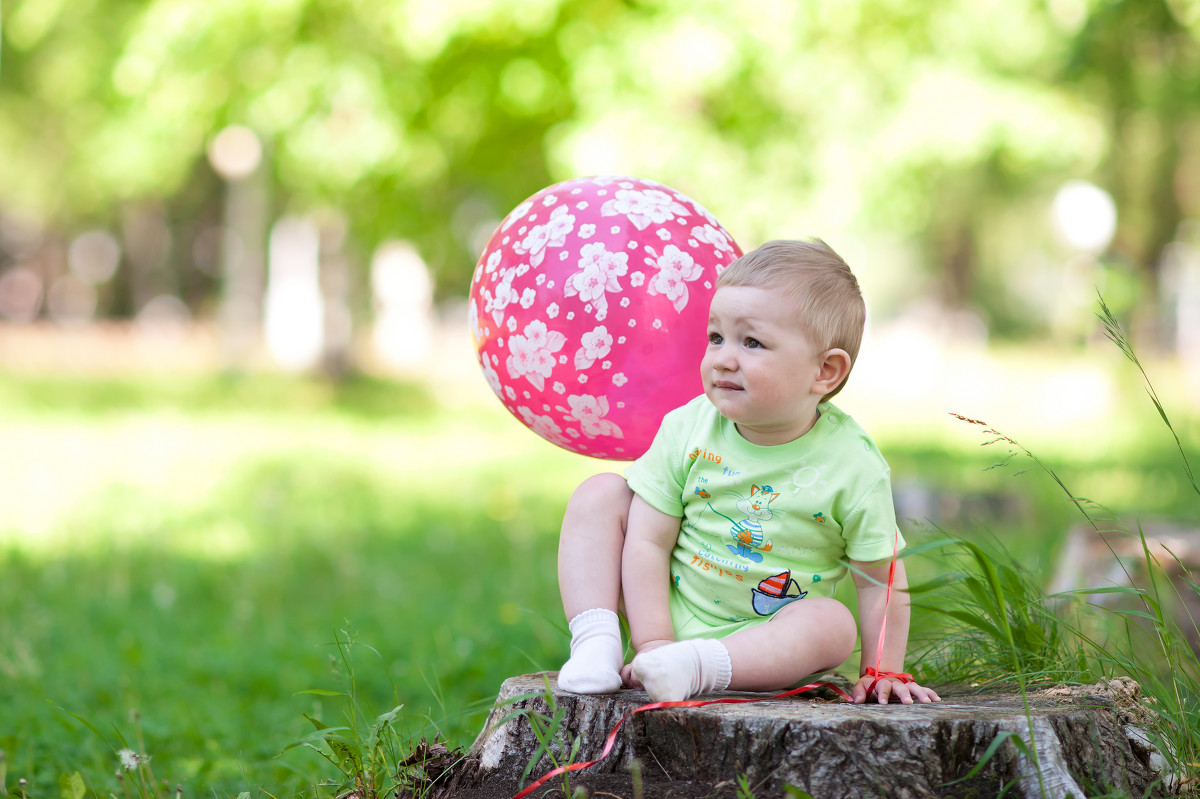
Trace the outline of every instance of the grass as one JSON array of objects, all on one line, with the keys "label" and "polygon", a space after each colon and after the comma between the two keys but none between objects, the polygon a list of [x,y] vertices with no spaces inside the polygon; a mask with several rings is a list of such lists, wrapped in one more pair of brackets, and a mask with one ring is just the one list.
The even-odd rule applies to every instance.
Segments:
[{"label": "grass", "polygon": [[[338,688],[339,666],[333,631],[347,629],[380,652],[378,662],[362,670],[359,690],[376,704],[404,704],[414,737],[437,729],[456,743],[470,742],[504,677],[551,665],[560,657],[554,541],[571,474],[535,441],[497,444],[488,419],[435,433],[442,420],[428,411],[381,421],[373,412],[360,416],[340,406],[279,403],[288,394],[269,383],[261,400],[189,411],[149,389],[122,412],[85,395],[110,395],[112,385],[77,381],[63,403],[7,401],[0,430],[8,443],[0,468],[5,521],[0,526],[0,733],[10,782],[26,778],[33,796],[55,793],[62,773],[114,774],[116,754],[66,711],[77,714],[102,731],[133,737],[131,713],[137,712],[158,776],[183,785],[186,793],[313,795],[325,772],[309,752],[282,749],[312,731],[304,713],[331,723],[331,699],[299,691]],[[103,795],[117,787],[93,776],[87,782]],[[310,392],[310,383],[297,382],[296,394]],[[392,386],[399,400],[409,389]]]},{"label": "grass", "polygon": [[[278,378],[83,378],[0,375],[0,709],[0,786],[35,797],[59,796],[63,779],[80,772],[91,796],[125,795],[117,778],[119,741],[142,740],[156,779],[188,796],[334,796],[345,774],[301,741],[321,746],[322,728],[347,727],[343,630],[361,646],[354,670],[354,697],[379,713],[358,713],[358,727],[368,731],[389,709],[404,707],[389,723],[388,769],[440,734],[452,747],[471,743],[504,677],[559,666],[567,648],[555,577],[555,548],[561,513],[572,486],[607,465],[559,451],[522,429],[490,397],[476,405],[423,386],[374,379],[340,384]],[[1042,574],[1078,511],[1031,473],[1014,480],[984,470],[995,458],[972,442],[932,447],[918,437],[879,438],[899,482],[936,489],[940,496],[982,500],[941,506],[936,520],[975,542],[993,536],[1027,568]],[[1111,483],[1132,500],[1115,511],[1174,516],[1189,507],[1184,484],[1162,481],[1177,457],[1172,441],[1157,444],[1148,426],[1141,446],[1110,449],[1102,466],[1089,461],[1087,449],[1054,452],[1046,461],[1068,484]],[[915,580],[941,572],[944,562],[918,557],[909,570]],[[1012,498],[1011,512],[990,513],[987,497]],[[1176,427],[1188,442],[1194,419]]]},{"label": "grass", "polygon": [[[1166,545],[1149,540],[1139,519],[1126,523],[1110,509],[1074,493],[1062,475],[1015,440],[980,421],[959,416],[960,420],[983,430],[986,446],[1000,444],[1008,452],[993,469],[1015,464],[1041,474],[1079,514],[1082,534],[1102,543],[1126,582],[1106,585],[1089,585],[1051,595],[1001,546],[988,551],[971,542],[954,538],[928,545],[951,549],[951,563],[958,567],[912,590],[915,607],[946,621],[935,634],[924,636],[923,673],[934,681],[954,678],[978,686],[1015,682],[1029,715],[1028,692],[1030,686],[1079,683],[1128,675],[1139,683],[1147,698],[1143,705],[1148,736],[1170,765],[1160,779],[1167,788],[1194,795],[1200,782],[1200,656],[1187,639],[1200,636],[1200,621],[1191,609],[1200,597],[1200,584],[1188,565]],[[1101,298],[1099,317],[1109,340],[1136,366],[1150,401],[1178,456],[1174,469],[1183,476],[1184,498],[1194,509],[1183,519],[1194,519],[1200,491],[1186,446],[1119,322]],[[1031,722],[1027,752],[1043,781]],[[1121,537],[1136,540],[1139,550],[1122,560]],[[1011,733],[997,738],[982,761],[987,761]],[[1101,600],[1115,596],[1125,601],[1118,604],[1101,604]]]}]

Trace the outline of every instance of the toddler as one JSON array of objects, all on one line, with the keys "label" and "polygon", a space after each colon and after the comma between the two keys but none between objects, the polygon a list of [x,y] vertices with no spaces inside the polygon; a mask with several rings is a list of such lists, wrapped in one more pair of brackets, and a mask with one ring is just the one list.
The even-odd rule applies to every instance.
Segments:
[{"label": "toddler", "polygon": [[[857,281],[844,261],[822,241],[771,241],[729,265],[721,274],[710,307],[707,349],[700,365],[704,394],[667,414],[649,450],[621,475],[603,474],[588,479],[573,494],[564,517],[559,552],[560,589],[572,636],[571,655],[557,677],[560,689],[578,693],[607,693],[624,686],[643,687],[656,702],[727,690],[775,691],[798,684],[805,676],[839,667],[853,652],[857,637],[854,615],[832,595],[837,582],[851,570],[857,593],[862,640],[859,678],[851,693],[854,702],[938,702],[938,694],[902,675],[910,621],[904,567],[895,561],[892,601],[886,604],[890,565],[904,543],[896,525],[887,464],[869,437],[851,418],[829,402],[845,383],[859,350],[866,312]],[[625,665],[617,610],[623,603],[636,656]]]}]

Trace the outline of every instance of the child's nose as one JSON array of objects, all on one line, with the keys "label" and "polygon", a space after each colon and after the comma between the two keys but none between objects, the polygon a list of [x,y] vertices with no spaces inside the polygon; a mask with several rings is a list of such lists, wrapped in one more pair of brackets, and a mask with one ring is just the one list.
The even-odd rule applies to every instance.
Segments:
[{"label": "child's nose", "polygon": [[714,355],[713,362],[715,367],[724,371],[731,371],[736,369],[736,359],[731,349],[723,347]]}]

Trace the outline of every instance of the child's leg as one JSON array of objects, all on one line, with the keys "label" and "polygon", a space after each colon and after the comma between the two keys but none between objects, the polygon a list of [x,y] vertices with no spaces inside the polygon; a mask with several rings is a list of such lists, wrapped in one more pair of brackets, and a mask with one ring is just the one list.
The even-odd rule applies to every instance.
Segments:
[{"label": "child's leg", "polygon": [[729,636],[722,641],[730,655],[733,676],[728,687],[734,690],[767,691],[786,689],[808,675],[837,668],[852,655],[857,639],[857,628],[852,612],[836,599],[812,597],[791,604],[777,612],[769,623],[757,625]]},{"label": "child's leg", "polygon": [[565,512],[559,544],[558,571],[561,597],[572,635],[571,657],[559,672],[558,683],[561,689],[577,693],[607,693],[620,689],[623,652],[617,611],[620,599],[621,556],[629,508],[633,495],[622,476],[602,473],[588,479],[573,494]]},{"label": "child's leg", "polygon": [[833,599],[813,598],[791,604],[776,613],[769,622],[753,626],[722,639],[700,639],[678,642],[638,655],[633,664],[633,672],[655,701],[680,701],[696,694],[725,690],[768,691],[785,689],[807,675],[837,667],[852,654],[856,640],[856,627],[853,616],[845,606]]}]

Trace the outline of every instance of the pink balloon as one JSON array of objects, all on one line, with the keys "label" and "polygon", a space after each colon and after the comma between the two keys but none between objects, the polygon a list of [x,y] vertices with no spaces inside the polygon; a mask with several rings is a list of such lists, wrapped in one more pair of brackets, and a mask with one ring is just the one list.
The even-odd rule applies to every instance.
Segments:
[{"label": "pink balloon", "polygon": [[487,380],[507,409],[535,433],[563,448],[600,459],[633,460],[649,447],[665,413],[702,393],[698,364],[705,349],[709,305],[719,271],[742,254],[740,248],[710,213],[692,199],[662,184],[625,175],[572,179],[543,189],[515,208],[494,232],[479,260],[471,283],[469,314],[478,359]]}]

